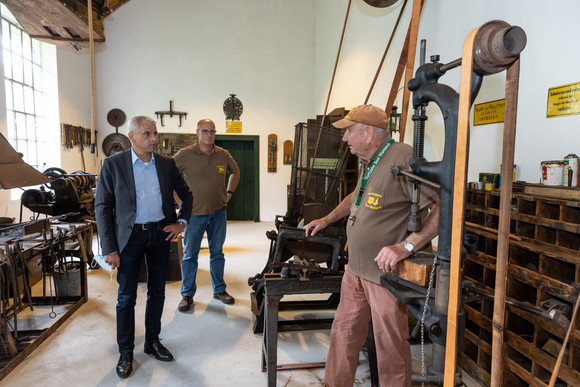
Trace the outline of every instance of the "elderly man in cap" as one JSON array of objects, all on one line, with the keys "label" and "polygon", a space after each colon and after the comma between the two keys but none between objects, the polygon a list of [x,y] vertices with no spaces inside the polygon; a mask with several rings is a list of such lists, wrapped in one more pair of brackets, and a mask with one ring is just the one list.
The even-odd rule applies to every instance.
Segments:
[{"label": "elderly man in cap", "polygon": [[403,176],[395,176],[391,167],[397,165],[408,165],[412,152],[412,147],[404,143],[394,142],[387,127],[387,115],[383,110],[371,105],[362,105],[355,108],[343,119],[334,123],[335,127],[345,129],[343,140],[348,143],[351,153],[359,157],[360,165],[357,187],[329,215],[311,222],[305,226],[306,236],[314,235],[336,221],[348,216],[347,229],[349,261],[342,280],[340,301],[331,330],[330,344],[325,373],[325,384],[332,387],[353,385],[360,352],[368,334],[369,322],[372,318],[377,355],[380,386],[411,386],[411,353],[407,339],[409,334],[406,306],[400,303],[390,292],[380,285],[380,275],[394,270],[398,262],[412,255],[415,250],[431,248],[430,242],[438,234],[439,202],[438,195],[427,187],[422,187],[419,204],[422,209],[422,231],[409,233],[407,227],[412,201],[412,183]]}]

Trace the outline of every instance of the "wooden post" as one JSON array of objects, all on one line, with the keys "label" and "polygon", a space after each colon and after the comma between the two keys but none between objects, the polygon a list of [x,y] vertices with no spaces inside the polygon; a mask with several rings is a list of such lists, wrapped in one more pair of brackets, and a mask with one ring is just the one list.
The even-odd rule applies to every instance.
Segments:
[{"label": "wooden post", "polygon": [[[95,143],[95,150],[98,145],[96,142],[96,86],[95,73],[94,34],[93,19],[92,4],[92,0],[88,0],[87,7],[88,7],[87,12],[88,18],[89,34],[90,56],[91,89],[91,138]],[[96,157],[93,157],[94,165],[92,166],[96,167],[96,163],[97,161]],[[84,158],[83,161],[84,164]]]},{"label": "wooden post", "polygon": [[492,341],[491,387],[501,386],[502,366],[503,331],[505,308],[507,274],[511,209],[513,171],[518,95],[519,73],[519,58],[508,68],[506,77],[505,112],[502,158],[500,208],[498,224],[498,236],[494,305],[492,325],[493,332]]},{"label": "wooden post", "polygon": [[408,113],[410,92],[407,85],[413,74],[416,51],[419,22],[423,1],[421,0],[414,0],[413,5],[412,17],[411,19],[409,40],[404,86],[403,106],[402,107],[400,126],[400,136],[399,141],[402,142],[404,141],[406,122]]},{"label": "wooden post", "polygon": [[[398,64],[396,69],[388,99],[385,111],[388,117],[390,117],[391,111],[398,92],[405,66],[409,43],[410,35],[410,26],[409,26],[406,37],[400,56]],[[402,142],[402,138],[400,135],[399,141]]]}]

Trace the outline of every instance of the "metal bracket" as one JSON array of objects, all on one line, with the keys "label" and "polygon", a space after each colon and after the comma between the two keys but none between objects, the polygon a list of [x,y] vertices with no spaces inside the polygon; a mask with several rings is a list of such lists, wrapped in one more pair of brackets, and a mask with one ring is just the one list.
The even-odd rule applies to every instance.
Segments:
[{"label": "metal bracket", "polygon": [[175,116],[173,115],[179,116],[179,127],[183,126],[182,125],[182,118],[187,118],[187,112],[183,112],[175,111],[173,109],[173,99],[168,102],[170,103],[170,107],[169,111],[156,111],[155,113],[157,117],[158,118],[159,118],[161,122],[161,126],[164,126],[164,122],[163,119],[165,115],[169,115],[171,117]]}]

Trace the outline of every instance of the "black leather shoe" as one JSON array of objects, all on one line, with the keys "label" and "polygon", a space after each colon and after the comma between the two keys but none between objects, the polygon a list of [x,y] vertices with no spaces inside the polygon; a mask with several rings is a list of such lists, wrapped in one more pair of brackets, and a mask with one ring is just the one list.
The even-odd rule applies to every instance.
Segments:
[{"label": "black leather shoe", "polygon": [[192,308],[193,304],[193,298],[190,296],[183,296],[183,297],[178,306],[178,310],[182,312],[184,312],[188,311]]},{"label": "black leather shoe", "polygon": [[222,292],[213,294],[213,298],[218,300],[224,303],[225,304],[233,304],[235,301],[235,299],[225,291]]},{"label": "black leather shoe", "polygon": [[116,368],[117,375],[121,378],[127,378],[132,374],[133,351],[121,352]]},{"label": "black leather shoe", "polygon": [[157,360],[164,361],[168,362],[174,360],[173,356],[165,346],[163,346],[159,340],[157,340],[151,343],[145,343],[144,348],[144,352],[147,354],[153,354]]}]

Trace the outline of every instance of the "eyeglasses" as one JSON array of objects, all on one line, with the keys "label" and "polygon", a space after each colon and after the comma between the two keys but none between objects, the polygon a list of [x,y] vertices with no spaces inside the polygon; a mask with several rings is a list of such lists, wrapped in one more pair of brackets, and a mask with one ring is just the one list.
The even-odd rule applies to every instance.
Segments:
[{"label": "eyeglasses", "polygon": [[216,130],[200,130],[201,133],[205,135],[214,135],[216,134]]}]

